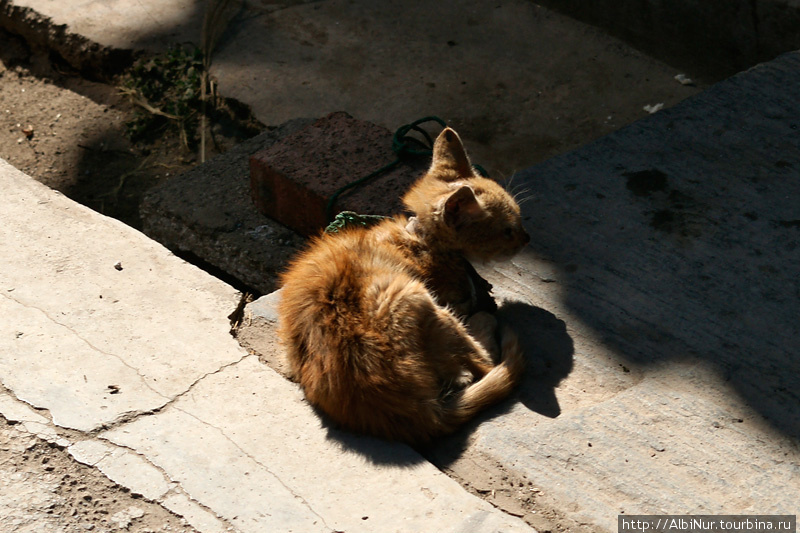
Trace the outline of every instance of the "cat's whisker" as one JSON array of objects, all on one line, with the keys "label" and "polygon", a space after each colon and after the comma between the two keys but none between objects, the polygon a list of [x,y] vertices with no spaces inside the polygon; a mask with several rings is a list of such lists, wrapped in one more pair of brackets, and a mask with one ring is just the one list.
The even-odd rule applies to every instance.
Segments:
[{"label": "cat's whisker", "polygon": [[521,192],[528,190],[528,187],[524,186],[527,185],[523,182],[524,183],[518,183],[512,190],[512,194],[515,195],[519,194]]},{"label": "cat's whisker", "polygon": [[531,189],[526,187],[526,188],[520,190],[513,193],[513,197],[515,201],[519,202],[518,198],[523,195],[528,195],[531,191],[529,190]]},{"label": "cat's whisker", "polygon": [[507,179],[503,180],[504,182],[504,188],[508,193],[513,195],[513,186],[514,180],[517,176],[517,172],[513,171],[509,177]]},{"label": "cat's whisker", "polygon": [[537,196],[534,194],[530,194],[518,200],[517,201],[518,205],[521,206],[531,200],[535,198]]}]

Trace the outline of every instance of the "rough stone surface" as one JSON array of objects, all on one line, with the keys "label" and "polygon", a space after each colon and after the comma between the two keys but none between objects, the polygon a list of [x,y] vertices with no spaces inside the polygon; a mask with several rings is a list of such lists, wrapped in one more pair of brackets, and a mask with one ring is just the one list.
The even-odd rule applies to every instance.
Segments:
[{"label": "rough stone surface", "polygon": [[[211,71],[221,95],[247,105],[262,124],[277,125],[299,117],[321,117],[340,110],[391,130],[432,113],[443,118],[463,136],[474,160],[495,176],[505,177],[547,157],[579,146],[646,115],[642,106],[663,103],[668,106],[700,90],[703,85],[685,86],[673,80],[681,65],[668,66],[643,55],[604,32],[524,0],[510,0],[497,4],[474,0],[434,3],[418,1],[406,2],[400,12],[394,4],[364,0],[277,3],[245,2],[214,53]],[[46,42],[84,71],[97,76],[97,64],[69,54],[74,49],[97,56],[129,47],[134,50],[164,51],[171,43],[199,43],[200,24],[207,2],[140,0],[134,3],[79,0],[58,3],[50,0],[0,0],[0,6],[10,6],[8,20],[0,16],[0,23],[34,41],[41,35],[58,35]],[[129,63],[121,60],[105,62],[119,67]]]},{"label": "rough stone surface", "polygon": [[145,234],[178,253],[202,260],[245,286],[264,293],[275,290],[278,273],[303,242],[297,233],[258,212],[250,196],[248,159],[253,154],[308,125],[312,121],[299,119],[269,130],[237,146],[233,149],[149,191],[140,205]]},{"label": "rough stone surface", "polygon": [[165,496],[173,487],[164,474],[140,456],[128,450],[114,446],[99,440],[92,439],[78,442],[68,448],[69,453],[78,461],[84,464],[96,467],[110,479],[127,487],[134,493],[154,501]]},{"label": "rough stone surface", "polygon": [[[610,532],[616,529],[615,514],[686,513],[795,514],[800,481],[798,368],[800,297],[800,240],[797,232],[800,155],[796,95],[800,89],[800,53],[791,53],[739,75],[671,109],[659,113],[581,149],[527,170],[516,178],[534,194],[524,209],[531,249],[512,262],[485,274],[502,297],[532,305],[507,309],[507,319],[526,332],[525,344],[535,363],[513,407],[476,428],[470,454],[508,466],[514,476],[532,478],[542,491],[541,504],[565,510],[575,520]],[[566,322],[561,345],[552,346],[552,327],[543,333],[535,318],[544,308]],[[596,347],[607,346],[612,356],[604,361]],[[457,475],[463,464],[456,460],[448,468]]]},{"label": "rough stone surface", "polygon": [[717,75],[731,75],[762,61],[770,60],[779,54],[800,48],[800,3],[796,0],[742,0],[714,3],[692,0],[679,0],[666,3],[655,0],[635,0],[592,2],[576,0],[544,0],[541,4],[578,19],[604,28],[663,60],[693,65],[698,69]]},{"label": "rough stone surface", "polygon": [[[4,400],[0,407],[0,471],[0,531],[4,533],[82,533],[89,531],[112,533],[123,530],[132,533],[151,533],[155,531],[170,531],[176,533],[198,533],[184,518],[177,516],[157,503],[142,498],[142,494],[132,494],[128,489],[113,482],[97,469],[77,463],[64,449],[70,443],[61,436],[55,440],[30,430],[31,419],[24,403],[2,393]],[[184,516],[193,516],[188,507]],[[56,432],[56,428],[48,425],[51,431]]]},{"label": "rough stone surface", "polygon": [[[103,433],[102,437],[136,451],[167,472],[195,500],[211,508],[241,532],[282,531],[429,531],[531,531],[519,520],[496,511],[489,504],[466,494],[458,484],[445,476],[407,447],[343,435],[344,444],[330,435],[336,430],[325,430],[296,387],[251,357],[208,378],[164,411]],[[370,464],[358,448],[368,448],[381,454],[383,461]]]},{"label": "rough stone surface", "polygon": [[[256,207],[264,214],[305,235],[316,235],[329,223],[328,202],[340,189],[396,160],[398,156],[392,150],[393,133],[384,128],[339,112],[331,114],[253,155],[250,159],[250,188]],[[353,211],[360,214],[391,215],[404,211],[399,198],[421,174],[430,159],[422,157],[410,158],[406,157],[401,164],[340,195],[331,209],[330,217],[341,211]]]},{"label": "rough stone surface", "polygon": [[[700,97],[577,151],[530,170],[514,181],[537,195],[524,207],[533,247],[513,263],[484,272],[504,300],[503,317],[523,332],[529,368],[519,394],[428,454],[474,492],[546,529],[613,531],[617,512],[796,512],[798,450],[797,385],[797,179],[797,53],[734,78]],[[293,386],[272,376],[234,346],[213,349],[204,333],[227,334],[226,314],[237,304],[235,291],[224,289],[223,305],[206,305],[215,284],[184,264],[173,277],[174,256],[134,283],[129,279],[156,248],[136,234],[33,186],[27,188],[7,165],[0,165],[3,189],[0,277],[4,323],[0,328],[1,409],[23,420],[17,426],[65,447],[101,434],[132,445],[130,452],[158,471],[169,464],[192,492],[176,486],[159,501],[207,532],[235,527],[192,499],[219,500],[231,521],[235,510],[228,487],[276,487],[267,459],[275,448],[256,440],[261,421],[242,418],[262,406],[219,420],[220,386],[241,364],[249,384],[268,385],[278,398],[298,398]],[[597,33],[582,25],[571,25],[529,2],[410,3],[400,17],[392,4],[332,1],[270,7],[250,3],[231,35],[245,36],[222,44],[213,66],[224,94],[252,104],[262,122],[276,124],[295,116],[320,116],[338,108],[390,128],[435,111],[458,128],[479,163],[496,152],[512,171],[568,145],[557,140],[569,136],[578,144],[636,118],[643,104],[672,103],[696,91],[672,81],[676,70],[643,58],[617,42],[597,44]],[[292,253],[293,232],[257,219],[241,218],[247,198],[247,160],[258,139],[215,167],[235,166],[237,181],[176,182],[172,199],[203,195],[202,202],[176,200],[178,216],[162,202],[164,228],[172,222],[171,248],[184,237],[228,257],[226,270],[248,263],[238,252],[265,236],[263,247]],[[25,1],[53,15],[50,23],[30,12],[33,23],[84,54],[122,33],[105,30],[130,15],[119,6],[87,40],[76,40],[73,2]],[[178,21],[159,14],[174,7],[137,2],[150,19],[137,43],[183,40],[183,19],[196,32],[196,3]],[[409,455],[326,430],[324,435],[345,445],[347,464]],[[118,300],[128,307],[100,308],[97,300],[124,281],[143,289]],[[301,518],[331,506],[331,491],[293,507]],[[230,472],[201,448],[210,441],[235,454]],[[232,389],[228,396],[249,406],[261,389]],[[445,530],[480,521],[480,513],[430,527]],[[245,505],[240,524],[272,520]],[[207,312],[217,318],[191,327],[178,320]],[[149,319],[127,330],[121,318],[141,311]],[[176,339],[181,341],[165,350],[153,349],[149,337]],[[596,89],[596,98],[569,98],[585,85]],[[317,422],[308,411],[300,411],[305,430]],[[186,421],[185,434],[203,437],[192,441],[169,422]],[[351,523],[352,517],[334,513],[330,523]],[[267,484],[251,483],[248,466]],[[528,499],[514,506],[522,485]],[[211,207],[218,196],[231,208]],[[154,357],[134,351],[141,342]],[[124,431],[152,427],[151,435]],[[593,41],[592,55],[577,53]],[[18,397],[40,409],[29,411]],[[197,479],[204,468],[214,476]]]},{"label": "rough stone surface", "polygon": [[[111,74],[116,73],[132,63],[134,54],[128,42],[115,40],[114,35],[130,33],[130,25],[127,30],[120,30],[119,26],[152,14],[141,8],[137,17],[128,16],[135,8],[110,11],[106,2],[81,1],[78,8],[72,4],[35,0],[31,2],[11,0],[0,0],[0,25],[9,32],[21,35],[33,46],[55,51],[76,69],[93,78],[106,73]],[[98,23],[98,19],[115,26],[117,31],[109,32]],[[76,17],[84,24],[66,23],[72,17]],[[101,42],[94,38],[101,34],[105,37]],[[93,31],[85,34],[81,32],[85,23],[85,29]],[[166,47],[168,41],[162,41],[161,46]],[[106,15],[103,19],[85,17],[95,17]],[[125,2],[114,2],[118,7]],[[183,3],[184,10],[187,4]]]},{"label": "rough stone surface", "polygon": [[[578,0],[546,0],[539,3],[574,18],[603,28],[666,61],[686,62],[727,75],[800,47],[800,37],[796,29],[800,23],[800,3],[796,0],[731,0],[722,4],[691,0],[674,1],[667,4],[653,0],[607,0],[596,2],[582,2]],[[106,67],[129,57],[118,52],[146,49],[162,49],[175,42],[199,42],[204,12],[202,3],[186,0],[165,3],[127,2],[120,0],[71,0],[68,4],[43,0],[1,0],[0,8],[8,13],[8,20],[23,19],[25,24],[15,24],[15,29],[34,36],[36,41],[57,50],[75,66],[86,71],[98,66]],[[293,36],[307,47],[328,42],[325,34],[310,26],[295,29]],[[265,7],[245,6],[242,14],[265,16],[286,9],[286,5],[274,4]],[[55,27],[50,28],[36,11],[53,16]],[[349,63],[363,62],[363,57],[352,57]],[[382,43],[382,35],[376,32],[372,37]],[[37,32],[29,32],[31,27],[37,28]],[[150,28],[144,33],[138,28]],[[347,43],[352,50],[355,43]],[[11,11],[22,11],[22,16]]]},{"label": "rough stone surface", "polygon": [[561,266],[565,302],[575,315],[596,330],[614,332],[612,345],[631,362],[651,364],[689,357],[714,367],[745,402],[766,417],[780,432],[800,436],[800,413],[789,407],[800,402],[794,380],[799,369],[796,354],[800,346],[800,242],[798,212],[800,153],[800,119],[795,96],[800,89],[800,51],[759,66],[719,84],[699,96],[635,124],[571,154],[530,169],[518,177],[535,196],[529,208],[533,250]]}]

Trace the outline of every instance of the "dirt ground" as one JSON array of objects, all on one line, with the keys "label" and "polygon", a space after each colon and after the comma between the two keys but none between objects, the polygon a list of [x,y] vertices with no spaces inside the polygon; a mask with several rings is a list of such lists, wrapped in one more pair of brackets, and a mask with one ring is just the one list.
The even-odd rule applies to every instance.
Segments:
[{"label": "dirt ground", "polygon": [[4,533],[72,533],[124,531],[138,533],[166,532],[189,533],[197,531],[181,519],[159,505],[148,501],[115,484],[96,469],[76,462],[66,451],[39,438],[0,417],[0,517],[0,531]]},{"label": "dirt ground", "polygon": [[[180,173],[198,163],[197,151],[186,146],[176,128],[164,128],[154,135],[134,144],[126,135],[126,124],[134,116],[135,106],[120,90],[121,81],[118,77],[107,83],[93,82],[83,78],[57,57],[30,50],[23,40],[0,30],[0,157],[30,176],[99,212],[118,219],[136,228],[141,229],[138,207],[143,193],[161,180]],[[249,123],[240,127],[215,125],[207,149],[207,157],[211,157],[250,136],[260,125]]]}]

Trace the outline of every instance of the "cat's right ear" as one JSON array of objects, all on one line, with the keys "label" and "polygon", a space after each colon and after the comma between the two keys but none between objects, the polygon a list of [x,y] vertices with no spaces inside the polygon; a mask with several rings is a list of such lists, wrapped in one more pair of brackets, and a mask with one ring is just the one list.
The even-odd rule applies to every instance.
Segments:
[{"label": "cat's right ear", "polygon": [[464,185],[460,187],[445,200],[444,211],[444,218],[447,225],[456,228],[469,221],[474,220],[482,215],[483,209],[473,191],[469,186]]},{"label": "cat's right ear", "polygon": [[473,176],[473,170],[465,149],[457,133],[452,129],[448,127],[441,132],[434,143],[431,169],[431,173],[440,179],[447,181],[452,181]]}]

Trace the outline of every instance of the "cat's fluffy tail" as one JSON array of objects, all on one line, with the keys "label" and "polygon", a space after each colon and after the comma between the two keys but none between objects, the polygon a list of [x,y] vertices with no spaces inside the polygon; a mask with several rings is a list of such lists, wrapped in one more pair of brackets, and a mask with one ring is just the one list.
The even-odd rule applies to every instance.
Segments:
[{"label": "cat's fluffy tail", "polygon": [[516,334],[508,327],[504,327],[502,332],[501,353],[502,361],[487,373],[484,377],[468,386],[450,399],[446,410],[445,423],[454,429],[475,416],[481,410],[504,399],[514,388],[521,378],[524,368],[524,360],[523,353]]}]

